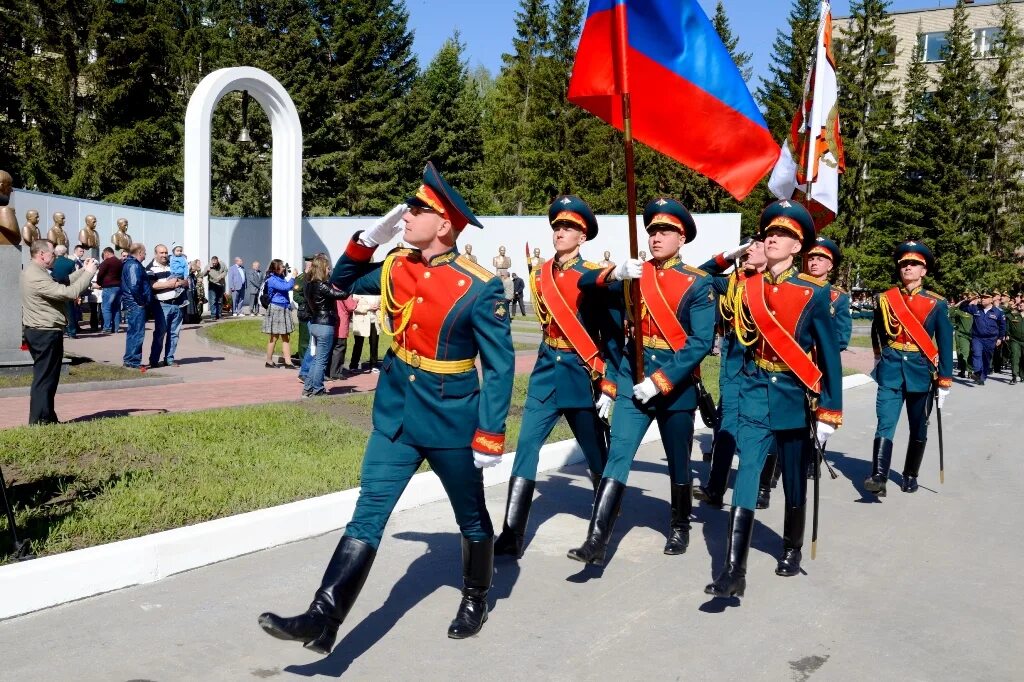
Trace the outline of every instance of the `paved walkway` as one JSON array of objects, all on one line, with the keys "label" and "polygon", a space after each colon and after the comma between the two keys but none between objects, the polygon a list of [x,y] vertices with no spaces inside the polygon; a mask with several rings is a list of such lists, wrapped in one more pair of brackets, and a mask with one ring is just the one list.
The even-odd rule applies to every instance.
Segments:
[{"label": "paved walkway", "polygon": [[[185,325],[182,330],[176,355],[180,367],[149,370],[154,376],[180,376],[184,383],[148,386],[142,381],[136,387],[111,389],[98,384],[96,390],[58,393],[55,402],[56,411],[62,421],[84,420],[105,417],[160,413],[264,403],[268,402],[267,395],[273,395],[277,401],[298,400],[303,386],[297,380],[297,372],[283,369],[266,369],[262,355],[237,353],[208,343],[198,336],[198,325]],[[102,363],[121,366],[126,336],[120,333],[115,335],[82,334],[76,339],[65,339],[65,351]],[[23,396],[0,398],[0,429],[23,425],[27,422],[29,397]],[[378,375],[368,373],[325,384],[330,394],[340,394],[374,390]],[[535,361],[534,352],[517,353],[516,373],[528,372]],[[143,356],[147,360],[152,334],[152,324],[148,324]]]},{"label": "paved walkway", "polygon": [[[709,600],[702,589],[722,562],[728,512],[697,506],[689,553],[675,558],[661,554],[669,513],[665,461],[658,443],[641,448],[615,534],[613,557],[604,571],[566,560],[565,551],[584,539],[591,493],[579,467],[540,476],[525,556],[520,562],[498,559],[489,620],[480,636],[463,641],[448,640],[444,632],[458,604],[458,534],[446,501],[394,515],[367,583],[341,632],[337,649],[326,659],[261,633],[255,618],[264,609],[296,614],[308,604],[338,537],[337,533],[264,551],[173,577],[0,623],[0,678],[15,680],[222,680],[326,678],[446,680],[854,680],[1018,680],[1024,657],[1024,578],[1019,568],[1024,475],[1016,446],[1024,437],[1018,406],[1024,387],[1008,386],[1002,374],[983,388],[957,384],[945,409],[946,484],[939,486],[934,423],[917,495],[901,494],[893,474],[889,496],[879,504],[862,496],[874,426],[874,387],[870,385],[846,391],[846,424],[829,443],[830,456],[841,478],[822,482],[821,542],[816,562],[805,556],[806,575],[783,580],[772,573],[781,544],[782,498],[777,490],[770,509],[758,514],[744,600]],[[489,488],[486,500],[496,523],[504,510],[505,486]],[[897,436],[894,471],[900,471],[906,440],[905,420]],[[697,462],[694,473],[704,477],[706,466]]]}]

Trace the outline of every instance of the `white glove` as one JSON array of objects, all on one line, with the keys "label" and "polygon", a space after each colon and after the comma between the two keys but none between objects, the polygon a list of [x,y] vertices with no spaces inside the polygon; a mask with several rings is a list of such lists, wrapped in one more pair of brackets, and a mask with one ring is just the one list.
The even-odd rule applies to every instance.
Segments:
[{"label": "white glove", "polygon": [[607,420],[611,412],[611,410],[614,400],[606,394],[602,393],[596,402],[596,408],[599,418]]},{"label": "white glove", "polygon": [[647,377],[640,384],[634,385],[634,398],[644,404],[660,393],[651,378]]},{"label": "white glove", "polygon": [[830,424],[824,422],[818,421],[815,427],[818,443],[823,450],[828,439],[835,431],[835,427]]},{"label": "white glove", "polygon": [[474,464],[477,469],[489,468],[497,465],[501,460],[500,456],[484,453],[474,450],[473,452]]},{"label": "white glove", "polygon": [[938,409],[942,409],[945,401],[950,392],[950,389],[939,387],[937,393],[937,398],[936,402]]},{"label": "white glove", "polygon": [[743,243],[732,250],[723,253],[723,259],[729,261],[733,261],[744,255],[751,246],[753,240],[748,240]]},{"label": "white glove", "polygon": [[392,208],[388,213],[360,235],[359,242],[367,247],[374,247],[389,242],[403,230],[402,217],[408,209],[405,204],[401,203]]},{"label": "white glove", "polygon": [[615,268],[611,274],[609,279],[616,280],[622,280],[637,279],[641,277],[643,264],[642,261],[635,259],[627,259]]}]

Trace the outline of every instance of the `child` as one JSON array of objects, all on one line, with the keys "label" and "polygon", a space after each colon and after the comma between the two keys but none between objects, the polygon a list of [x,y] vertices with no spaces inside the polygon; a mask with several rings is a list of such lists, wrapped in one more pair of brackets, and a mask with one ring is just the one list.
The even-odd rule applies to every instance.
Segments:
[{"label": "child", "polygon": [[[188,282],[189,266],[188,259],[184,254],[182,245],[175,245],[172,250],[172,255],[169,260],[170,276]],[[181,297],[188,287],[185,286],[175,287],[175,294],[176,298]]]}]

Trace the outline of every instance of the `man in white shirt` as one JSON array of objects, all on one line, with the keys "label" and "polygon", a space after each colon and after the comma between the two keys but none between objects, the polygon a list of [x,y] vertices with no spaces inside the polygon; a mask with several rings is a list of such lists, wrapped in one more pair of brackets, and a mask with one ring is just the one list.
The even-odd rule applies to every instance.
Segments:
[{"label": "man in white shirt", "polygon": [[[154,295],[152,309],[154,321],[154,334],[150,354],[150,367],[176,367],[175,353],[183,317],[182,303],[185,296],[174,290],[185,285],[185,280],[170,276],[169,253],[167,245],[159,244],[154,248],[154,259],[146,270]],[[165,358],[161,362],[161,353]]]}]

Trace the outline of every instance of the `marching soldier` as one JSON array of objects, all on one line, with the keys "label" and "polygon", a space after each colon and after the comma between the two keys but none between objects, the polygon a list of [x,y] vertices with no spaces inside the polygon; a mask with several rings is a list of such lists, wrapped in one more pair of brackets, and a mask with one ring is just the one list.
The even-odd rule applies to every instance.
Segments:
[{"label": "marching soldier", "polygon": [[585,544],[568,552],[571,559],[602,566],[631,465],[641,441],[653,420],[657,420],[668,460],[671,483],[670,533],[663,552],[672,555],[685,553],[688,545],[692,504],[690,477],[690,454],[697,397],[693,376],[712,345],[714,330],[714,297],[709,274],[684,264],[678,256],[682,245],[695,239],[696,225],[688,210],[676,200],[663,198],[650,202],[643,213],[652,259],[645,263],[630,258],[618,267],[585,273],[579,282],[582,290],[607,287],[623,309],[629,312],[631,296],[640,296],[642,313],[633,333],[642,335],[645,378],[634,386],[635,369],[634,346],[630,343],[618,354],[618,379],[608,461],[598,488]]},{"label": "marching soldier", "polygon": [[[693,497],[719,509],[723,506],[728,477],[736,447],[736,435],[738,419],[740,375],[744,362],[745,347],[737,342],[733,326],[735,294],[738,287],[746,278],[763,271],[765,267],[764,246],[759,236],[733,251],[719,254],[699,267],[714,275],[712,286],[718,297],[718,308],[721,318],[720,336],[722,340],[719,379],[719,404],[718,408],[719,426],[712,444],[711,464],[707,486],[698,486]],[[775,457],[769,456],[765,465],[769,480],[762,488],[770,491],[770,479],[774,469]],[[720,275],[731,267],[736,257],[742,257],[743,269],[736,269],[727,276]]]},{"label": "marching soldier", "polygon": [[842,422],[842,371],[828,287],[812,276],[798,273],[793,257],[815,245],[815,232],[812,217],[802,205],[784,200],[769,204],[760,217],[767,266],[765,271],[742,282],[735,293],[734,326],[738,342],[748,348],[740,386],[738,441],[739,465],[733,493],[725,569],[704,591],[716,597],[744,596],[746,565],[751,540],[758,484],[769,448],[774,441],[782,469],[786,502],[783,539],[784,551],[775,574],[789,577],[799,574],[806,515],[806,463],[811,459],[815,436],[821,445]]},{"label": "marching soldier", "polygon": [[1015,305],[1011,304],[1010,312],[1006,315],[1007,323],[1007,338],[1005,343],[1008,347],[1012,376],[1011,385],[1018,383],[1018,379],[1024,380],[1024,374],[1022,374],[1022,352],[1024,352],[1024,303],[1019,303]]},{"label": "marching soldier", "polygon": [[[581,275],[600,267],[580,258],[580,247],[598,234],[598,223],[589,206],[577,196],[568,195],[556,198],[549,208],[548,216],[553,232],[554,257],[531,271],[529,278],[534,309],[543,329],[543,338],[529,384],[509,489],[503,530],[495,543],[495,554],[521,557],[524,547],[524,537],[533,496],[540,449],[560,417],[564,416],[584,454],[595,486],[601,478],[607,457],[607,444],[603,419],[607,419],[615,392],[615,383],[604,378],[606,366],[598,347],[601,337],[602,318],[607,318],[607,307],[603,303],[603,293],[594,289],[584,294],[578,286]],[[595,407],[594,381],[600,381],[601,386]]]},{"label": "marching soldier", "polygon": [[828,238],[819,236],[811,248],[804,257],[805,272],[823,281],[822,283],[830,286],[831,311],[835,324],[840,351],[847,350],[852,333],[852,318],[850,308],[850,298],[848,293],[833,284],[829,284],[829,276],[833,269],[838,266],[841,260],[841,251],[837,244]]},{"label": "marching soldier", "polygon": [[877,424],[872,453],[872,474],[864,483],[866,490],[880,497],[885,496],[894,436],[902,405],[906,404],[910,431],[901,490],[912,493],[918,489],[917,478],[925,450],[933,387],[937,387],[937,405],[941,409],[952,382],[952,327],[949,321],[948,306],[944,298],[923,288],[923,279],[934,267],[934,258],[929,248],[921,242],[909,241],[899,245],[893,254],[901,284],[877,296],[877,312],[872,324],[872,341],[876,362],[872,375],[878,385],[876,403]]},{"label": "marching soldier", "polygon": [[[404,488],[425,459],[444,484],[462,534],[463,596],[456,616],[448,630],[448,637],[462,639],[478,632],[487,618],[487,596],[493,573],[493,530],[485,504],[481,468],[497,465],[504,450],[505,421],[511,398],[514,362],[508,311],[500,279],[458,253],[455,242],[466,225],[482,226],[463,200],[428,162],[419,191],[367,231],[356,234],[335,267],[331,283],[348,292],[381,296],[381,316],[395,339],[383,362],[373,407],[373,426],[362,465],[360,494],[354,514],[326,570],[309,610],[291,619],[264,612],[259,619],[261,627],[276,638],[300,641],[313,652],[330,653],[339,627],[352,606],[370,570],[387,521]],[[377,246],[388,242],[404,228],[404,240],[416,248],[395,250],[381,263],[370,263]],[[479,379],[475,362],[479,355],[483,377]]]},{"label": "marching soldier", "polygon": [[961,379],[966,377],[966,372],[972,367],[969,363],[970,358],[971,340],[973,321],[973,316],[960,308],[959,304],[949,307],[949,314],[954,333],[954,340],[957,357],[958,375]]}]

